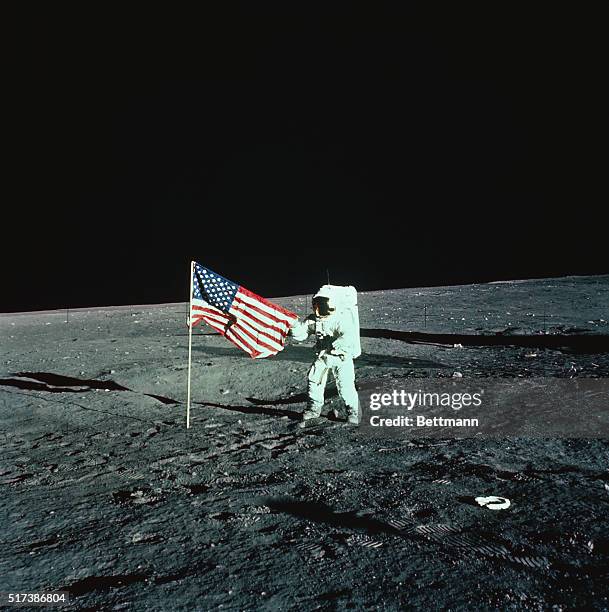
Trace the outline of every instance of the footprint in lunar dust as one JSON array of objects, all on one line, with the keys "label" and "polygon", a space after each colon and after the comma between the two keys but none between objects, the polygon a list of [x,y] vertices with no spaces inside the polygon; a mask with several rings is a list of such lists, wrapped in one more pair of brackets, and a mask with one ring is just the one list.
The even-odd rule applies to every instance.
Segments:
[{"label": "footprint in lunar dust", "polygon": [[391,519],[387,521],[390,526],[399,531],[403,531],[405,532],[413,529],[417,526],[410,520],[404,519]]},{"label": "footprint in lunar dust", "polygon": [[357,534],[349,537],[346,541],[348,545],[355,546],[361,546],[367,548],[379,548],[383,546],[383,543],[368,536],[359,534]]},{"label": "footprint in lunar dust", "polygon": [[318,503],[302,502],[287,499],[267,500],[267,504],[274,512],[284,512],[300,518],[345,529],[354,529],[367,532],[363,534],[354,534],[345,541],[350,545],[359,545],[369,548],[378,548],[384,544],[373,536],[377,534],[420,536],[452,551],[456,554],[466,553],[493,558],[514,563],[536,569],[548,569],[551,564],[547,557],[537,555],[530,551],[512,550],[511,546],[486,535],[475,533],[466,533],[458,527],[444,524],[429,524],[417,525],[401,519],[395,519],[385,522],[367,516],[362,517],[356,512],[337,513],[327,506]]},{"label": "footprint in lunar dust", "polygon": [[323,546],[317,543],[301,542],[303,543],[296,544],[295,548],[300,552],[305,554],[306,556],[310,556],[316,559],[321,558],[325,556],[326,552]]},{"label": "footprint in lunar dust", "polygon": [[473,554],[497,558],[526,566],[531,568],[546,569],[550,567],[550,561],[545,557],[537,556],[531,553],[527,554],[518,553],[510,550],[507,545],[496,542],[481,534],[467,534],[457,527],[444,524],[429,524],[416,526],[413,531],[430,540],[457,550]]}]

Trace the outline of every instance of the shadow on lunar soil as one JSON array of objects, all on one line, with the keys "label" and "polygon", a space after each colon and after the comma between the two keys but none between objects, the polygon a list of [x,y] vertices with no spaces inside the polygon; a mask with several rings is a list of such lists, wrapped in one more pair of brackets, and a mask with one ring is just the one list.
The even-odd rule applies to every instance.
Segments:
[{"label": "shadow on lunar soil", "polygon": [[[145,582],[156,585],[161,585],[177,581],[189,576],[208,571],[214,567],[211,563],[194,562],[170,574],[162,575],[157,575],[137,573],[129,574],[106,576],[91,576],[78,580],[70,585],[62,588],[60,590],[69,592],[72,597],[77,597],[85,595],[92,592],[103,592],[111,590],[122,589],[134,584]],[[97,607],[91,609],[100,609]]]},{"label": "shadow on lunar soil", "polygon": [[542,348],[558,350],[562,352],[584,354],[593,354],[609,352],[609,335],[571,335],[563,334],[541,335],[507,335],[503,334],[489,335],[459,334],[433,334],[417,332],[409,332],[384,329],[372,329],[362,328],[360,332],[362,337],[393,339],[415,344],[430,344],[450,346],[457,344],[464,346],[489,347],[500,346],[514,346],[524,348]]},{"label": "shadow on lunar soil", "polygon": [[90,389],[112,390],[121,391],[129,391],[131,390],[111,380],[106,381],[102,381],[91,379],[83,379],[50,373],[42,372],[18,372],[13,374],[15,377],[31,379],[38,381],[48,386],[50,391],[54,391],[58,387],[87,387]]},{"label": "shadow on lunar soil", "polygon": [[301,501],[289,499],[268,499],[264,502],[272,511],[286,513],[296,517],[317,522],[350,529],[364,530],[372,534],[386,533],[394,535],[402,533],[400,530],[388,524],[370,517],[353,512],[347,512],[337,513],[330,507],[322,503]]},{"label": "shadow on lunar soil", "polygon": [[364,353],[356,360],[358,366],[392,367],[403,368],[407,367],[410,369],[444,369],[450,367],[442,363],[429,360],[410,357],[403,357],[388,355]]},{"label": "shadow on lunar soil", "polygon": [[[394,367],[398,368],[423,369],[436,368],[440,369],[450,367],[438,362],[406,356],[404,357],[373,353],[363,353],[355,362],[357,366]],[[298,362],[310,364],[315,356],[313,346],[293,346],[286,346],[284,350],[273,356],[273,360]],[[236,359],[251,360],[249,356],[232,348],[216,347],[193,347],[193,351],[203,353],[215,357],[224,357],[229,356]]]},{"label": "shadow on lunar soil", "polygon": [[[396,536],[427,540],[439,546],[446,553],[459,556],[466,554],[486,557],[495,561],[505,561],[535,569],[549,568],[549,560],[545,557],[536,555],[532,549],[513,550],[509,543],[491,534],[475,533],[468,533],[456,526],[441,524],[430,524],[418,525],[409,521],[399,520],[384,522],[373,518],[364,513],[348,512],[337,513],[325,504],[287,499],[272,499],[265,502],[272,511],[286,513],[299,518],[334,527],[365,532],[370,535],[383,535]],[[377,541],[378,546],[383,545]]]},{"label": "shadow on lunar soil", "polygon": [[[0,379],[0,386],[14,387],[22,390],[41,391],[53,393],[85,393],[94,390],[124,391],[133,392],[132,390],[113,381],[104,381],[80,379],[56,374],[39,372],[35,373],[22,372],[13,374],[19,378],[5,379]],[[299,394],[289,398],[277,400],[257,400],[253,398],[246,398],[256,406],[244,406],[221,404],[206,402],[192,402],[196,405],[215,408],[247,414],[256,414],[279,417],[287,417],[292,420],[300,420],[300,414],[292,411],[260,407],[264,405],[276,405],[306,402],[306,394]],[[153,398],[165,404],[177,405],[183,402],[162,396],[144,393],[143,395]],[[327,397],[331,398],[337,396],[336,387],[328,390]]]},{"label": "shadow on lunar soil", "polygon": [[[540,570],[550,568],[550,562],[547,557],[538,555],[532,548],[520,546],[516,550],[506,541],[494,535],[480,532],[467,533],[457,526],[442,524],[430,524],[418,525],[407,520],[397,520],[385,522],[373,518],[364,513],[352,512],[337,513],[325,504],[287,499],[266,499],[265,504],[275,512],[286,513],[298,518],[338,528],[363,531],[371,535],[384,535],[405,537],[426,540],[441,547],[444,553],[459,556],[466,554],[485,557],[496,562],[505,562]],[[381,546],[381,541],[375,541],[376,545]],[[361,541],[362,546],[371,545]]]},{"label": "shadow on lunar soil", "polygon": [[[273,360],[287,361],[311,363],[313,355],[311,347],[297,346],[286,346],[284,350],[273,356]],[[201,353],[215,357],[231,357],[235,359],[252,361],[252,359],[249,355],[239,349],[227,347],[193,346],[192,348],[193,352]]]},{"label": "shadow on lunar soil", "polygon": [[[246,399],[253,404],[260,406],[265,405],[269,405],[273,406],[303,403],[307,401],[307,393],[298,393],[300,394],[295,394],[288,397],[275,399],[261,399],[253,397],[247,397]],[[326,400],[337,397],[338,393],[336,387],[332,387],[328,386],[326,389],[325,396]],[[286,411],[276,411],[277,413]]]},{"label": "shadow on lunar soil", "polygon": [[148,577],[146,574],[125,574],[127,575],[107,576],[91,576],[77,581],[62,590],[66,590],[74,597],[80,596],[93,591],[106,591],[111,589],[122,588],[137,583],[146,581]]},{"label": "shadow on lunar soil", "polygon": [[[9,386],[24,390],[42,391],[54,393],[82,393],[97,390],[135,392],[111,380],[105,381],[90,379],[83,379],[50,373],[40,372],[19,372],[12,375],[18,378],[6,379],[0,379],[0,386]],[[143,393],[147,396],[166,404],[179,404],[180,402],[160,395]]]},{"label": "shadow on lunar soil", "polygon": [[[256,405],[271,405],[269,406],[296,404],[301,403],[306,403],[308,398],[307,393],[302,393],[294,394],[284,398],[268,399],[263,399],[252,397],[246,397],[248,401]],[[379,383],[378,379],[364,379],[356,382],[356,387],[358,391],[362,391],[366,389],[375,389]],[[324,396],[326,401],[338,397],[338,391],[335,383],[329,383],[325,391]]]},{"label": "shadow on lunar soil", "polygon": [[[243,406],[219,404],[207,402],[193,402],[193,404],[205,407],[219,408],[225,410],[237,412],[245,414],[258,414],[279,417],[286,417],[292,420],[300,420],[301,416],[299,412],[297,412],[272,408],[264,408],[260,406]],[[259,401],[263,404],[268,404],[273,403],[266,401]],[[292,403],[290,402],[282,402],[280,401],[276,403]],[[253,399],[246,398],[250,401]],[[254,403],[259,400],[254,400]]]}]

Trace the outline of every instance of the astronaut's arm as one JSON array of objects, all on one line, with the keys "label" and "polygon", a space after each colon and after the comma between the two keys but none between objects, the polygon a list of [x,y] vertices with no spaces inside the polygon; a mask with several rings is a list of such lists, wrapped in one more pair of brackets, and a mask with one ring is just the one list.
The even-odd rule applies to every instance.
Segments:
[{"label": "astronaut's arm", "polygon": [[313,321],[308,318],[303,321],[296,321],[292,326],[289,331],[289,335],[297,341],[304,341],[314,332],[312,327]]},{"label": "astronaut's arm", "polygon": [[352,356],[356,353],[356,349],[354,345],[354,338],[357,333],[351,317],[347,317],[341,320],[338,330],[338,333],[335,339],[333,340],[331,354],[340,355]]}]

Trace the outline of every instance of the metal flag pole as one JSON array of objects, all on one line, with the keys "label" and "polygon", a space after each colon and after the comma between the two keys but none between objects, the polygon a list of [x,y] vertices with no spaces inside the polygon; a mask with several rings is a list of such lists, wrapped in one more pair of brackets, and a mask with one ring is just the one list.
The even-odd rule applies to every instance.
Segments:
[{"label": "metal flag pole", "polygon": [[194,266],[195,261],[191,261],[190,272],[190,287],[189,310],[188,316],[189,336],[188,361],[188,376],[187,401],[186,424],[187,430],[190,426],[190,407],[191,385],[191,364],[192,342],[192,304],[193,288]]}]

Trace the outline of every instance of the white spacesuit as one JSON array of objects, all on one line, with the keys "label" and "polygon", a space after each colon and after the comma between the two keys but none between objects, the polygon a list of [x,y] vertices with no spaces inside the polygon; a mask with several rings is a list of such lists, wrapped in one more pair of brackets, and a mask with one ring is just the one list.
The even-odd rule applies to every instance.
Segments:
[{"label": "white spacesuit", "polygon": [[297,341],[302,341],[314,334],[316,338],[316,358],[308,373],[308,404],[303,416],[303,421],[319,417],[324,403],[324,393],[328,375],[331,371],[336,382],[339,395],[346,407],[347,423],[357,424],[359,420],[359,403],[355,383],[355,376],[353,359],[358,357],[361,353],[356,293],[354,287],[340,287],[325,285],[313,298],[313,306],[314,314],[308,316],[304,321],[295,323],[290,331],[290,335]]}]

